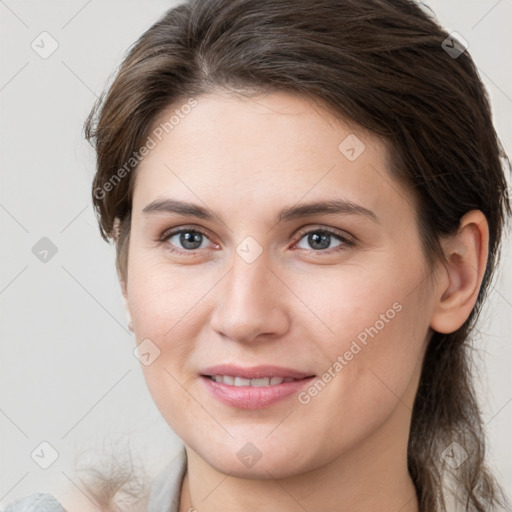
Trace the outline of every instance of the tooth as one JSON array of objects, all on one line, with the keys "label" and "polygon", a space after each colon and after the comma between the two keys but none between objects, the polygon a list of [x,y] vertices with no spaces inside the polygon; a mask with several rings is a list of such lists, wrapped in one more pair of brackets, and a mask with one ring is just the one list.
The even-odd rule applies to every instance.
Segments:
[{"label": "tooth", "polygon": [[267,377],[263,378],[261,378],[251,379],[251,386],[259,387],[268,386],[269,386],[269,381],[271,380]]},{"label": "tooth", "polygon": [[261,378],[249,379],[241,377],[236,377],[224,375],[211,375],[212,380],[216,382],[234,386],[245,386],[264,387],[269,386],[278,385],[284,382],[291,382],[296,379],[290,378],[284,378],[275,376],[273,377],[265,377]]},{"label": "tooth", "polygon": [[250,379],[243,378],[239,377],[235,377],[234,381],[234,385],[237,386],[250,386]]}]

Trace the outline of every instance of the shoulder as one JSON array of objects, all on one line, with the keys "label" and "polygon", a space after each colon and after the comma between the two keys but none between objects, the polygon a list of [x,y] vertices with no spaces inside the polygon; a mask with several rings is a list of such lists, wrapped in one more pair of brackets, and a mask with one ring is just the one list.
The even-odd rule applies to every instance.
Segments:
[{"label": "shoulder", "polygon": [[6,508],[0,510],[0,512],[98,512],[100,509],[89,500],[85,500],[76,495],[71,497],[69,501],[65,501],[59,500],[51,494],[38,492],[18,499],[8,504]]},{"label": "shoulder", "polygon": [[0,512],[67,512],[62,505],[53,495],[45,493],[37,493],[21,498],[9,504]]}]

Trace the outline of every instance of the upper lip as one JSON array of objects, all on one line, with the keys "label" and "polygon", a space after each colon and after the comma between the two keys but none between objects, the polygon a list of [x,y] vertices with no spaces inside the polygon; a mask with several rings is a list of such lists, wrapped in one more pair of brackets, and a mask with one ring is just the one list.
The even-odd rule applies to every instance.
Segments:
[{"label": "upper lip", "polygon": [[312,374],[298,371],[293,369],[269,365],[263,365],[248,367],[242,367],[229,364],[222,364],[206,368],[199,373],[202,375],[209,376],[218,375],[247,378],[248,379],[254,379],[268,377],[276,377],[300,379],[313,376]]}]

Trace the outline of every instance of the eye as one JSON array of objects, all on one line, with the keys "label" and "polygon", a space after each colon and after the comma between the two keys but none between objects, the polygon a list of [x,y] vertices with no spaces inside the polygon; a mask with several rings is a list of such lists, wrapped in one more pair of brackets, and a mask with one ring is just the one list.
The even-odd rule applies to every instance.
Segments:
[{"label": "eye", "polygon": [[163,234],[161,238],[161,242],[168,242],[169,246],[168,248],[171,252],[175,252],[181,254],[186,254],[193,253],[199,249],[203,249],[207,247],[205,244],[209,239],[207,235],[201,231],[195,228],[182,227],[178,229],[168,231]]},{"label": "eye", "polygon": [[321,228],[299,233],[301,237],[297,246],[304,240],[310,247],[300,247],[298,248],[316,252],[334,252],[346,249],[355,245],[355,242],[345,236],[331,230],[325,228]]},{"label": "eye", "polygon": [[[329,253],[344,250],[355,245],[355,242],[342,234],[326,228],[319,228],[307,231],[303,231],[299,233],[300,239],[296,246],[301,249],[311,252],[318,253],[324,252]],[[185,227],[165,231],[160,238],[160,242],[166,242],[168,251],[182,255],[191,256],[198,254],[199,250],[207,248],[210,240],[207,234],[197,228]],[[301,243],[309,244],[309,247],[300,246]]]}]

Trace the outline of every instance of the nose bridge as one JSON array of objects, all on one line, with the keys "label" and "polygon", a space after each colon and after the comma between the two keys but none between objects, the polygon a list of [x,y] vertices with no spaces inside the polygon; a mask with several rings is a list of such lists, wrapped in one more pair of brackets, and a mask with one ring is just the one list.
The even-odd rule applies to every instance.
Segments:
[{"label": "nose bridge", "polygon": [[269,285],[269,277],[271,273],[267,266],[268,265],[267,258],[262,254],[252,262],[248,262],[238,254],[234,254],[232,268],[228,276],[226,290],[223,302],[231,310],[232,314],[240,315],[240,317],[245,316],[250,309],[253,313],[262,312],[270,308]]},{"label": "nose bridge", "polygon": [[212,321],[214,329],[228,337],[240,341],[249,341],[261,334],[279,334],[288,328],[288,317],[282,294],[277,293],[275,279],[272,272],[268,267],[268,260],[263,252],[253,260],[247,258],[237,252],[233,257],[233,263],[231,269],[225,277],[223,286],[220,290],[219,300]]}]

